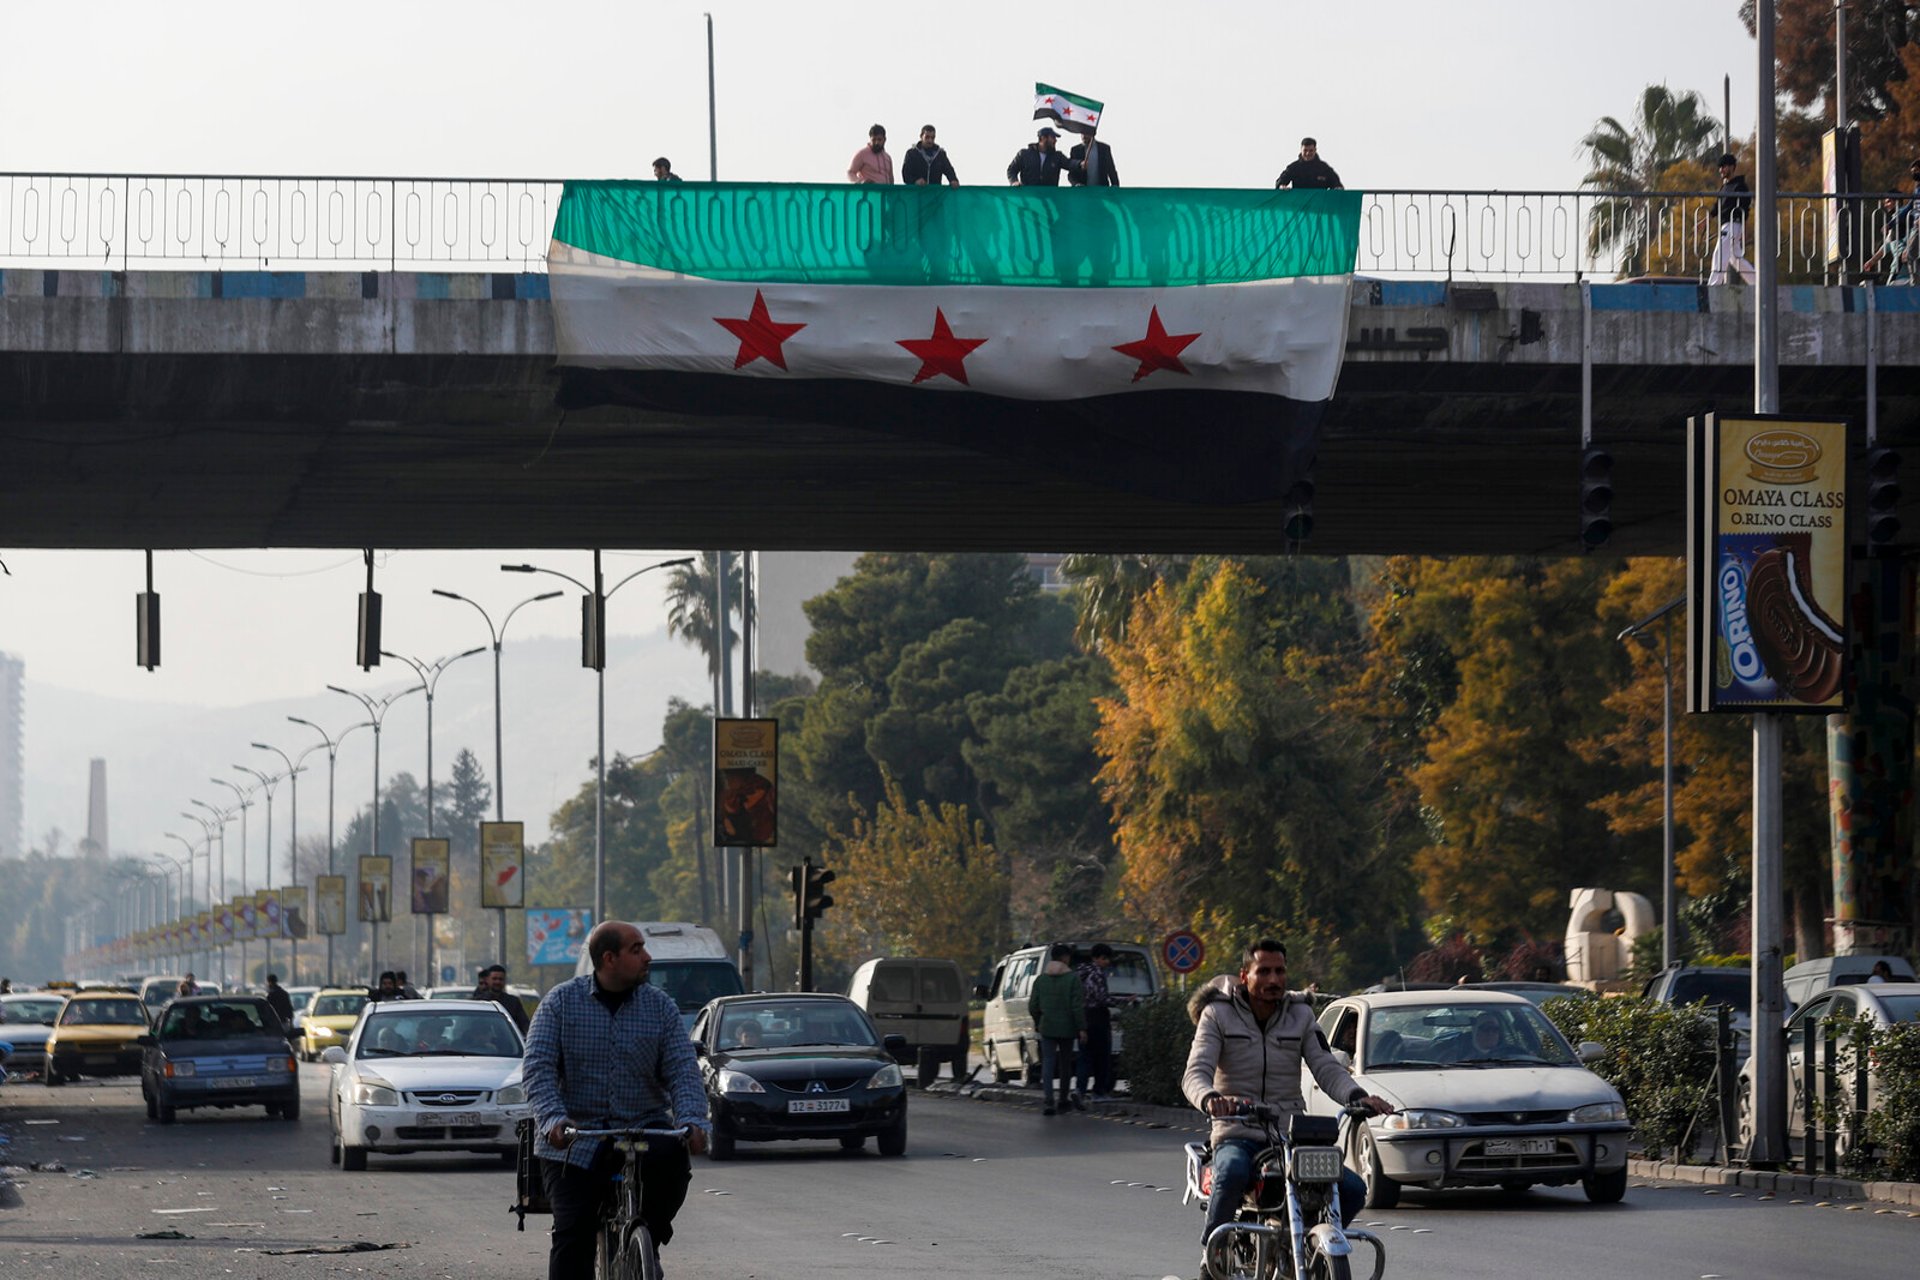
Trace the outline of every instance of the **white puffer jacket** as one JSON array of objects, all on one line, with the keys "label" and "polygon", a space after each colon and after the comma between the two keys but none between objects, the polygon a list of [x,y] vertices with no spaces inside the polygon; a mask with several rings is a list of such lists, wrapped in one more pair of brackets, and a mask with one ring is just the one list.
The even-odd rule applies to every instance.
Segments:
[{"label": "white puffer jacket", "polygon": [[[1264,1029],[1254,1015],[1240,980],[1225,974],[1201,986],[1188,1001],[1197,1026],[1183,1079],[1183,1094],[1202,1111],[1213,1095],[1249,1097],[1291,1113],[1306,1109],[1300,1085],[1303,1059],[1322,1089],[1332,1098],[1352,1101],[1366,1094],[1334,1057],[1314,1018],[1308,998],[1290,993]],[[1264,1139],[1264,1129],[1237,1118],[1215,1118],[1210,1135],[1215,1145],[1227,1138]]]}]

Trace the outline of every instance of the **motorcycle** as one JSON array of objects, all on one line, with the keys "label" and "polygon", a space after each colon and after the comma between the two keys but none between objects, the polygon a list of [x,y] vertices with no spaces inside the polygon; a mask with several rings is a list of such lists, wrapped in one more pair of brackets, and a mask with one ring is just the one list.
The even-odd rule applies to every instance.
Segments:
[{"label": "motorcycle", "polygon": [[[1253,1180],[1235,1217],[1214,1230],[1204,1246],[1207,1280],[1350,1280],[1355,1241],[1371,1244],[1375,1258],[1370,1280],[1381,1280],[1387,1262],[1383,1241],[1364,1229],[1343,1227],[1337,1194],[1349,1124],[1363,1122],[1370,1112],[1364,1105],[1347,1106],[1339,1117],[1286,1113],[1266,1104],[1250,1104],[1242,1113],[1265,1127],[1268,1145],[1256,1155]],[[1211,1150],[1205,1142],[1186,1143],[1186,1186],[1182,1204],[1197,1199],[1204,1210],[1211,1190]]]}]

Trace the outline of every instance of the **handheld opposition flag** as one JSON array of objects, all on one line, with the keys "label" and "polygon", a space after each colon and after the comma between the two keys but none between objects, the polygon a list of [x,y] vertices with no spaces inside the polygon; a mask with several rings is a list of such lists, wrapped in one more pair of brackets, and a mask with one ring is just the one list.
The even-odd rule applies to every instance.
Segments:
[{"label": "handheld opposition flag", "polygon": [[1066,130],[1083,135],[1092,135],[1096,130],[1105,105],[1101,102],[1070,93],[1042,83],[1035,83],[1034,119],[1051,121]]}]

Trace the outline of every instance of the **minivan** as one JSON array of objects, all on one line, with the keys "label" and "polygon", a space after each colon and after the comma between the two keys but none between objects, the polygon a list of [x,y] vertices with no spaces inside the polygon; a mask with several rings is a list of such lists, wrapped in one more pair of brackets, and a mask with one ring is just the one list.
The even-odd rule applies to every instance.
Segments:
[{"label": "minivan", "polygon": [[[696,1014],[708,1001],[719,996],[745,994],[740,974],[715,930],[687,922],[634,922],[652,958],[648,981],[675,999],[684,1026],[690,1028]],[[583,946],[576,968],[576,977],[593,972],[591,954]]]},{"label": "minivan", "polygon": [[[991,983],[984,989],[983,1052],[986,1067],[1000,1084],[1010,1082],[1018,1073],[1028,1085],[1038,1085],[1041,1067],[1040,1044],[1026,1007],[1033,980],[1044,970],[1050,944],[1024,947],[1002,958],[996,965]],[[1114,1073],[1122,1075],[1122,1033],[1117,1021],[1124,1007],[1155,995],[1160,987],[1151,949],[1138,943],[1108,942],[1114,953],[1107,976],[1116,1022],[1113,1032]],[[1087,963],[1094,940],[1069,942],[1073,950],[1072,967]]]},{"label": "minivan", "polygon": [[1892,972],[1892,982],[1911,982],[1915,980],[1914,969],[1903,956],[1868,954],[1816,958],[1793,965],[1783,973],[1783,985],[1790,1012],[1828,987],[1866,983],[1876,962],[1886,961]]},{"label": "minivan", "polygon": [[906,1048],[896,1056],[902,1064],[916,1065],[919,1086],[924,1087],[937,1077],[942,1063],[951,1063],[956,1081],[967,1077],[970,1042],[968,991],[959,966],[954,961],[919,957],[877,957],[864,962],[853,974],[846,994],[865,1011],[883,1036],[898,1034],[906,1039]]}]

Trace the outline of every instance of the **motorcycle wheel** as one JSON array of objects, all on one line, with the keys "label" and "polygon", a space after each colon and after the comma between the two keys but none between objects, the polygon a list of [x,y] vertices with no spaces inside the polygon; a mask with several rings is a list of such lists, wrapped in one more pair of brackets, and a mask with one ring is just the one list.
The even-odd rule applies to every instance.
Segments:
[{"label": "motorcycle wheel", "polygon": [[1351,1280],[1351,1271],[1348,1257],[1330,1257],[1316,1253],[1307,1261],[1307,1280]]}]

